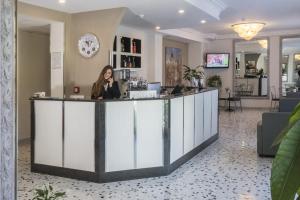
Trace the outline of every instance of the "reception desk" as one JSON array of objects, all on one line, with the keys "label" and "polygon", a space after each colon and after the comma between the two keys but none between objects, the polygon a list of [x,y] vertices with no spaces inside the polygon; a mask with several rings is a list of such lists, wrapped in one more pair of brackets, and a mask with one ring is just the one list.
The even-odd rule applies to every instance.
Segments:
[{"label": "reception desk", "polygon": [[166,175],[169,174],[198,153],[218,138],[218,90],[212,89],[207,89],[200,91],[188,93],[178,96],[171,96],[155,99],[121,100],[77,100],[42,98],[31,99],[32,112],[31,157],[31,171],[95,182],[108,182]]}]

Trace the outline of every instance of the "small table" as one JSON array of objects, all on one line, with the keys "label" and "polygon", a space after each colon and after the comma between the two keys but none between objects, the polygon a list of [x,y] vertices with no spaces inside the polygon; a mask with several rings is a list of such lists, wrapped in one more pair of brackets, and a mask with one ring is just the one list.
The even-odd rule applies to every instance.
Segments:
[{"label": "small table", "polygon": [[233,99],[230,95],[230,91],[228,94],[228,98],[219,98],[219,100],[224,100],[228,102],[228,107],[225,111],[231,112],[235,111],[231,106],[231,102]]},{"label": "small table", "polygon": [[235,111],[231,106],[230,102],[233,101],[234,98],[230,96],[230,92],[229,91],[228,96],[227,98],[219,98],[219,100],[223,100],[228,102],[228,106],[226,110],[225,111],[231,112]]}]

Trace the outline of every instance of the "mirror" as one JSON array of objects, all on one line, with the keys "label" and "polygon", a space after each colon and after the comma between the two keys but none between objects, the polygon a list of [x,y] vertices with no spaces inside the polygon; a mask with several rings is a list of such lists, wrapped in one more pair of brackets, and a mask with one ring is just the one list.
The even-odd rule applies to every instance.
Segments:
[{"label": "mirror", "polygon": [[234,91],[237,96],[246,97],[268,97],[268,82],[269,84],[268,77],[268,64],[269,58],[268,39],[257,39],[259,40],[243,41],[235,41],[235,63],[234,86]]},{"label": "mirror", "polygon": [[285,96],[290,93],[295,92],[300,88],[300,75],[297,74],[300,70],[300,37],[298,38],[294,37],[296,38],[283,38],[282,41],[282,53],[281,64],[282,68],[281,72],[282,90],[282,96]]}]

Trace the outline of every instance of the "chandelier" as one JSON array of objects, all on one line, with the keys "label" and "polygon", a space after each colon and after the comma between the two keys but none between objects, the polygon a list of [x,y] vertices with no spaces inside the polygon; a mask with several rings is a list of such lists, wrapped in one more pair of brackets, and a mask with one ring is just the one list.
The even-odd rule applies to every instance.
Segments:
[{"label": "chandelier", "polygon": [[257,35],[259,31],[263,28],[265,24],[264,23],[252,22],[250,23],[240,23],[232,25],[233,30],[238,33],[238,35],[246,40],[250,40],[255,36]]},{"label": "chandelier", "polygon": [[267,49],[268,47],[268,41],[266,40],[258,40],[258,42],[262,48]]}]

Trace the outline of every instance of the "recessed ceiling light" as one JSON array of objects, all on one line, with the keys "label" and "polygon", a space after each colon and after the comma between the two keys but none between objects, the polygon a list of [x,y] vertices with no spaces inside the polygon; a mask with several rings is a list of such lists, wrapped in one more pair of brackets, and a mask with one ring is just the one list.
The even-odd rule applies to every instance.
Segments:
[{"label": "recessed ceiling light", "polygon": [[59,0],[60,5],[61,4],[65,4],[66,2],[66,0]]},{"label": "recessed ceiling light", "polygon": [[156,30],[160,30],[161,27],[160,26],[156,26]]},{"label": "recessed ceiling light", "polygon": [[140,16],[139,14],[140,18],[144,18],[144,14],[140,14]]},{"label": "recessed ceiling light", "polygon": [[204,24],[206,23],[206,20],[201,20],[201,23]]},{"label": "recessed ceiling light", "polygon": [[185,12],[185,10],[181,9],[179,10],[178,11],[179,14],[184,14]]}]

